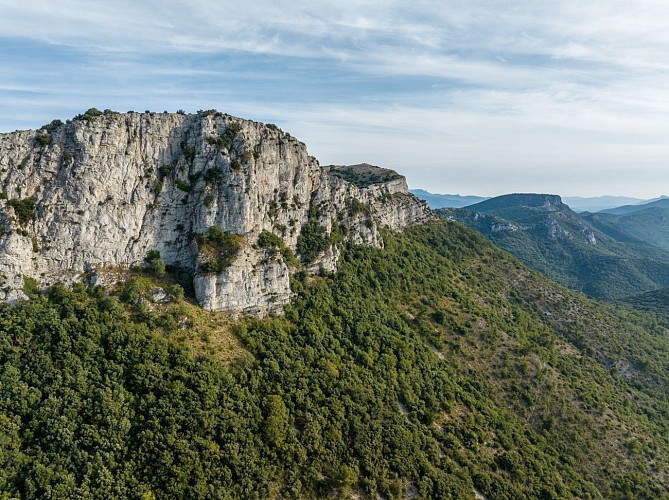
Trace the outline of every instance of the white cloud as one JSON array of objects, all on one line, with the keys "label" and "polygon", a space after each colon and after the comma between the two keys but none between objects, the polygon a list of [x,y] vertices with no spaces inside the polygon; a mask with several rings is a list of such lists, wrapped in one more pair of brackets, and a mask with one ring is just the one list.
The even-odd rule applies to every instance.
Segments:
[{"label": "white cloud", "polygon": [[[422,0],[415,1],[295,0],[288,3],[223,1],[129,1],[35,0],[29,4],[0,0],[0,40],[25,40],[70,57],[54,60],[31,53],[26,58],[0,54],[0,127],[23,126],[33,116],[39,126],[52,114],[76,113],[91,105],[121,109],[202,109],[214,106],[239,115],[276,122],[303,140],[326,162],[372,161],[407,170],[410,181],[434,183],[439,175],[473,193],[477,183],[488,182],[493,190],[516,181],[515,191],[537,187],[542,182],[564,185],[566,194],[604,194],[620,177],[620,194],[655,195],[645,191],[669,184],[669,176],[657,166],[667,164],[669,137],[665,124],[669,105],[669,31],[665,27],[669,5],[662,1],[638,0],[632,4],[619,0],[548,1]],[[623,183],[625,167],[636,175]]]}]

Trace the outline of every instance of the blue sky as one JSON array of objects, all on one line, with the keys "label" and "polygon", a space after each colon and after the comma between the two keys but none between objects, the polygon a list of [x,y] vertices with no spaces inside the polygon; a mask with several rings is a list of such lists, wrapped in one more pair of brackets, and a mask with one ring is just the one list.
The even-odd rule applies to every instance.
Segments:
[{"label": "blue sky", "polygon": [[669,5],[664,1],[569,0],[559,1],[470,0],[466,1],[294,0],[290,1],[124,1],[35,0],[28,2],[0,0],[0,132],[38,127],[56,118],[67,119],[91,107],[141,111],[216,109],[246,118],[275,123],[303,141],[322,164],[367,162],[396,169],[406,176],[411,186],[444,193],[495,195],[510,192],[542,192],[587,196],[610,194],[647,198],[669,193]]}]

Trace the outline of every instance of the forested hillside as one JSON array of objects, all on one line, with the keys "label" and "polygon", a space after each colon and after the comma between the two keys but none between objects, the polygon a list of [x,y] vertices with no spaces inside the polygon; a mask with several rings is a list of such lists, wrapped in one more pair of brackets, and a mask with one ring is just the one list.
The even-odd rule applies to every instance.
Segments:
[{"label": "forested hillside", "polygon": [[620,241],[638,242],[639,240],[651,243],[665,250],[669,250],[669,210],[666,206],[669,202],[669,200],[664,199],[660,202],[667,202],[662,204],[658,202],[650,204],[645,209],[621,214],[614,212],[609,213],[605,212],[589,214],[583,214],[584,218],[600,231]]},{"label": "forested hillside", "polygon": [[[441,209],[437,211],[441,216],[458,221],[479,232],[496,245],[509,252],[528,266],[563,285],[596,298],[618,299],[663,287],[669,286],[669,251],[656,244],[663,236],[655,236],[650,229],[651,224],[646,224],[645,229],[634,232],[626,228],[637,227],[623,219],[630,218],[606,214],[576,214],[555,195],[515,194],[496,197],[463,209]],[[654,227],[661,227],[656,220]]]},{"label": "forested hillside", "polygon": [[541,277],[460,224],[440,220],[396,234],[385,234],[385,249],[349,245],[344,249],[337,274],[314,277],[299,273],[291,279],[296,296],[283,317],[233,323],[216,313],[205,313],[182,299],[178,287],[162,285],[172,296],[167,303],[155,302],[157,281],[140,276],[115,290],[54,287],[44,296],[28,288],[33,300],[0,308],[0,496],[35,498],[303,498],[359,495],[364,498],[473,498],[476,491],[490,499],[551,498],[669,498],[669,334],[666,321],[586,299]]},{"label": "forested hillside", "polygon": [[624,303],[630,304],[636,309],[651,312],[657,315],[662,316],[669,317],[669,287],[656,290],[637,295],[624,299]]}]

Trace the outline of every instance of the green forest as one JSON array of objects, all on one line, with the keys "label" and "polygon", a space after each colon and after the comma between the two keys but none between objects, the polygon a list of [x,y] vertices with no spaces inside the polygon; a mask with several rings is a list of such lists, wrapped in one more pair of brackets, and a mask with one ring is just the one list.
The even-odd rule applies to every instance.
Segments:
[{"label": "green forest", "polygon": [[[489,499],[556,498],[669,498],[669,319],[634,311],[631,307],[593,301],[544,279],[461,224],[439,220],[396,234],[384,233],[385,248],[344,245],[337,273],[311,276],[299,271],[291,278],[295,298],[281,317],[233,322],[218,314],[199,310],[165,277],[141,275],[115,289],[55,286],[43,293],[32,290],[32,300],[0,306],[0,498],[350,498],[473,498],[476,491]],[[152,292],[158,285],[171,293],[169,303],[153,303]]]},{"label": "green forest", "polygon": [[647,210],[626,217],[603,213],[594,214],[574,212],[555,195],[525,194],[501,195],[461,209],[444,208],[435,211],[442,217],[458,221],[475,230],[531,268],[567,287],[595,298],[615,301],[669,286],[669,253],[661,243],[667,212],[659,208],[653,211],[657,218],[647,217]]}]

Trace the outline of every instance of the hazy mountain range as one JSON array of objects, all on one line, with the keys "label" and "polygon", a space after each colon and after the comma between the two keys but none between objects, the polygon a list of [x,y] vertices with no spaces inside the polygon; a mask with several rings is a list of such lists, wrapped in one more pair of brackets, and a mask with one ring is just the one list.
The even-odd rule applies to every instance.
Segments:
[{"label": "hazy mountain range", "polygon": [[604,233],[620,241],[633,242],[643,241],[651,243],[669,251],[669,199],[663,199],[640,205],[625,206],[594,213],[585,213],[581,216],[595,227]]},{"label": "hazy mountain range", "polygon": [[[659,200],[657,199],[647,200],[638,198],[618,196],[599,196],[597,197],[562,197],[562,202],[566,204],[575,212],[598,212],[628,205],[635,206]],[[472,195],[468,195],[464,196],[456,194],[434,194],[422,189],[411,189],[411,193],[417,197],[427,202],[431,209],[446,208],[462,208],[489,199],[489,197],[484,197]],[[666,199],[666,197],[662,197],[658,199]]]},{"label": "hazy mountain range", "polygon": [[409,191],[418,198],[427,202],[430,208],[434,209],[447,207],[458,208],[474,204],[487,199],[487,197],[452,194],[434,194],[421,189],[413,189]]}]

